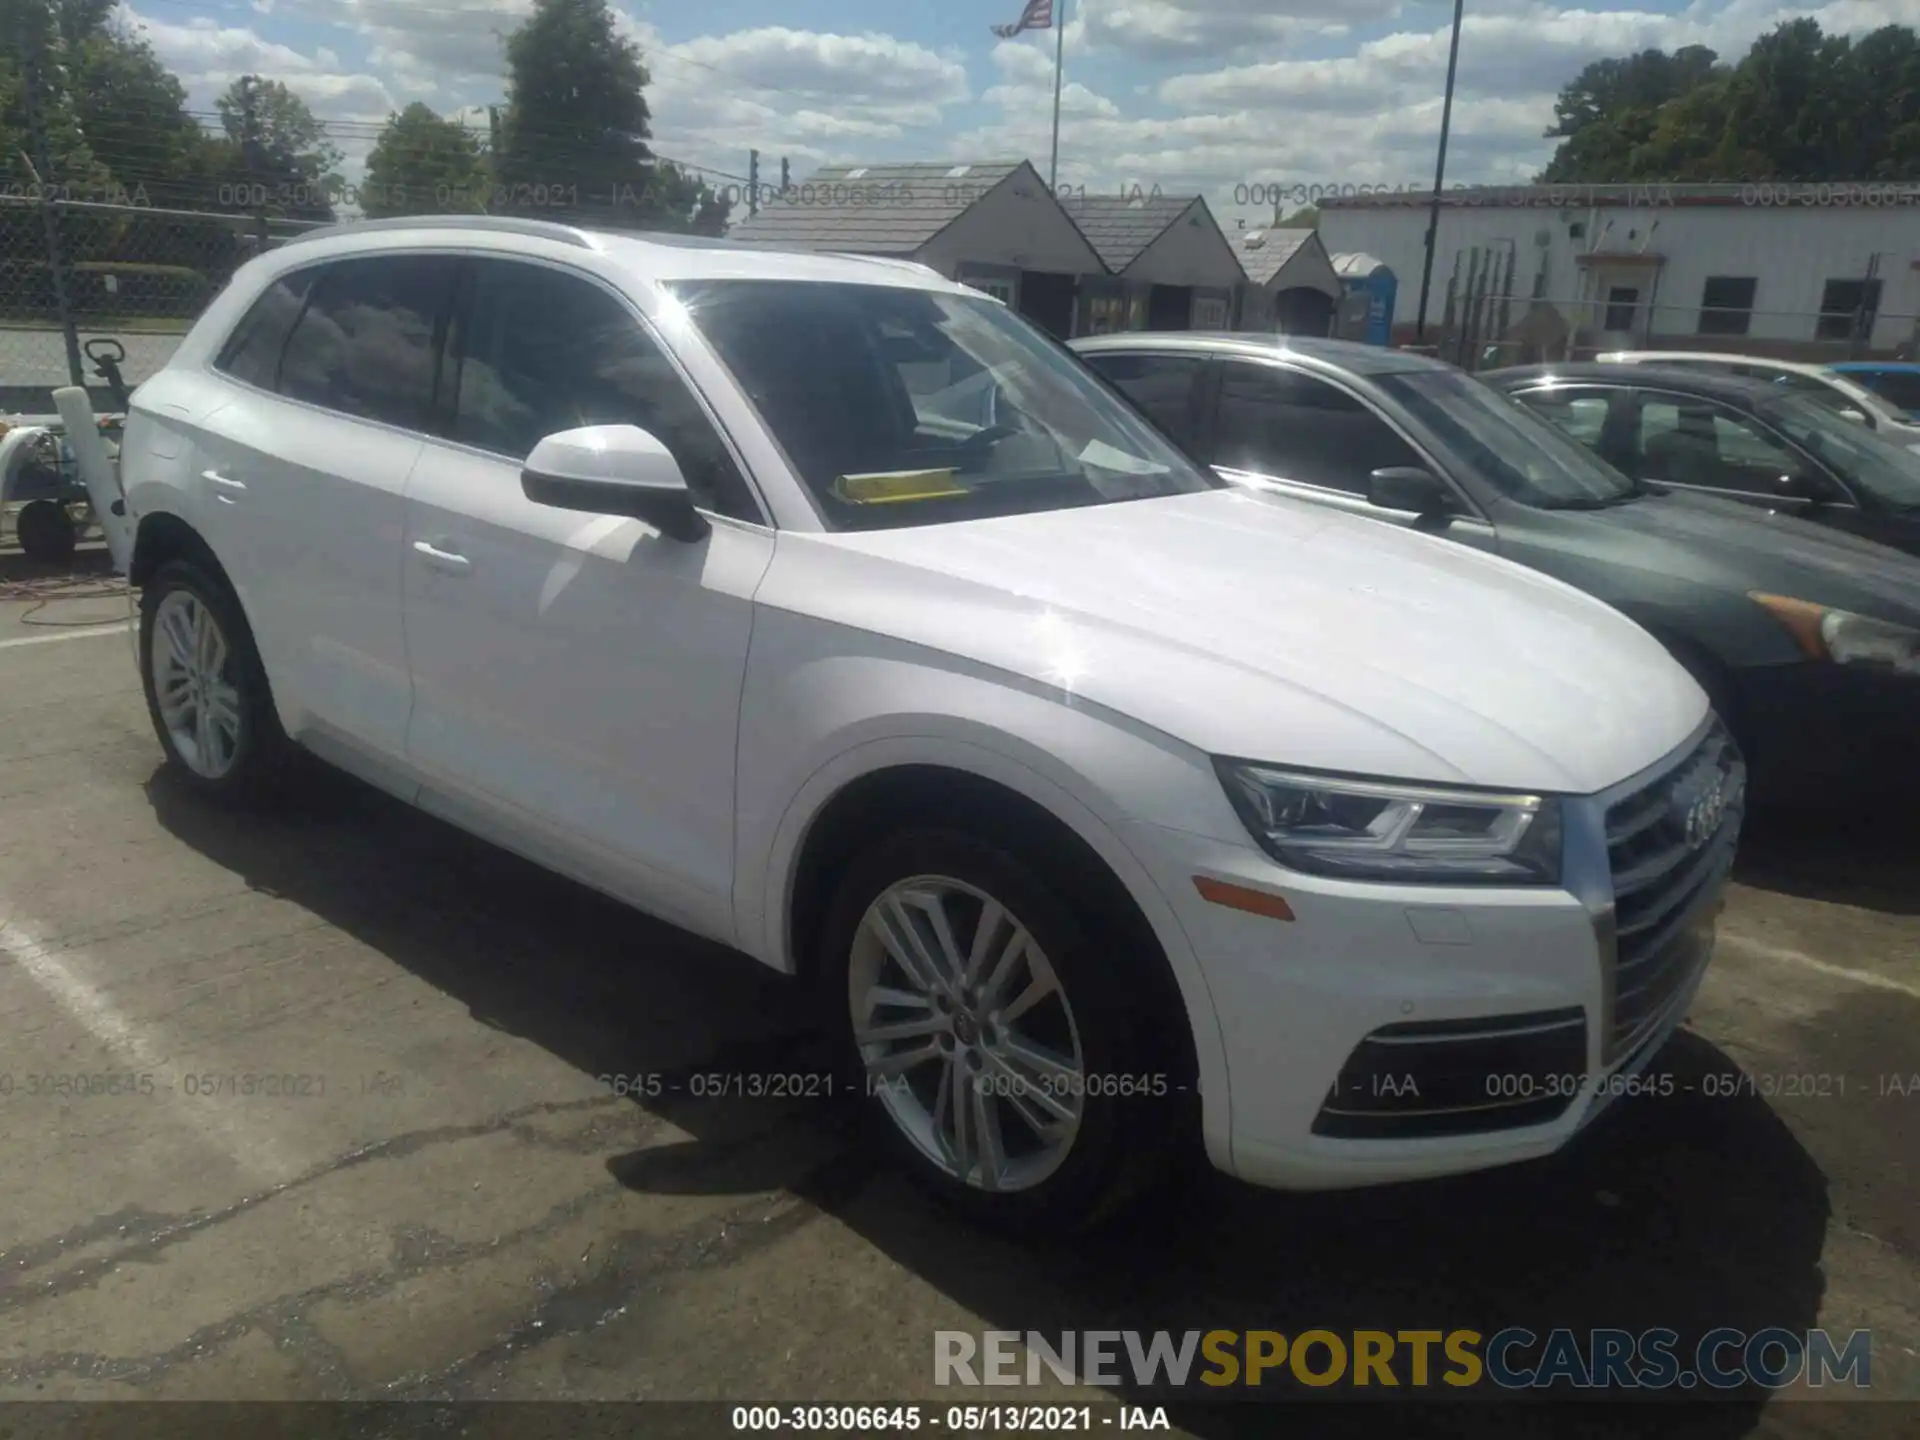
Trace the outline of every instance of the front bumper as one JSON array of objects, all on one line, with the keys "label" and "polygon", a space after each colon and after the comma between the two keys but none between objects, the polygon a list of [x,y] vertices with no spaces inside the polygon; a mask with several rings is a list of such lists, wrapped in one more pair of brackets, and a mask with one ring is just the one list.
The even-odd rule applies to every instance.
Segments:
[{"label": "front bumper", "polygon": [[[1684,1019],[1707,962],[1740,823],[1743,771],[1734,752],[1705,729],[1671,756],[1606,793],[1566,803],[1567,854],[1563,887],[1505,889],[1360,884],[1286,872],[1256,848],[1140,825],[1128,837],[1163,885],[1206,975],[1227,1053],[1226,1144],[1208,1146],[1217,1164],[1249,1182],[1286,1188],[1338,1188],[1449,1174],[1537,1157],[1558,1149],[1622,1092]],[[1724,763],[1730,802],[1721,822],[1697,845],[1666,844],[1674,787],[1689,786]],[[1208,902],[1192,883],[1197,875],[1284,897],[1296,918],[1287,923]],[[1669,852],[1680,856],[1658,886],[1645,878]]]}]

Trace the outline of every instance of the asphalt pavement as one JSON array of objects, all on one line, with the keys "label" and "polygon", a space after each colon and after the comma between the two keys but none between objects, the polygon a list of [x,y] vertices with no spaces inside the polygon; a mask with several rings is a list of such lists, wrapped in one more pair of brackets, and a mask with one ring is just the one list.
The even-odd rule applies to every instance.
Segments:
[{"label": "asphalt pavement", "polygon": [[[935,1330],[1476,1328],[1872,1329],[1873,1385],[1864,1399],[1748,1395],[1720,1408],[1645,1406],[1624,1433],[1813,1436],[1914,1434],[1920,1373],[1920,846],[1912,835],[1787,829],[1752,836],[1692,1021],[1653,1067],[1677,1078],[1672,1096],[1624,1099],[1561,1156],[1467,1179],[1325,1196],[1277,1195],[1198,1173],[1117,1230],[1075,1245],[1020,1245],[966,1229],[871,1164],[834,1103],[718,1095],[696,1077],[805,1072],[819,1060],[787,984],[734,953],[692,939],[334,776],[314,780],[287,814],[247,816],[205,807],[169,783],[137,689],[124,600],[97,568],[54,592],[12,553],[0,557],[0,1076],[0,1399],[455,1399],[955,1400],[932,1375]],[[1173,1418],[1193,1436],[1279,1433],[1261,1406],[1180,1404]],[[1365,1433],[1365,1405],[1315,1407],[1310,1433]],[[676,1078],[659,1096],[621,1096],[598,1077],[642,1072]],[[122,1086],[59,1089],[59,1076],[131,1076]]]}]

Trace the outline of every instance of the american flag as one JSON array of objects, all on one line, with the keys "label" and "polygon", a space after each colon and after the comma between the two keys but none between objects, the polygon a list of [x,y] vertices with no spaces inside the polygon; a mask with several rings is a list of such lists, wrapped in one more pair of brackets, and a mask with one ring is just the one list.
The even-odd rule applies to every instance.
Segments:
[{"label": "american flag", "polygon": [[1011,38],[1029,29],[1052,29],[1053,0],[1028,0],[1019,19],[1011,25],[995,25],[991,27],[994,34],[1002,39]]}]

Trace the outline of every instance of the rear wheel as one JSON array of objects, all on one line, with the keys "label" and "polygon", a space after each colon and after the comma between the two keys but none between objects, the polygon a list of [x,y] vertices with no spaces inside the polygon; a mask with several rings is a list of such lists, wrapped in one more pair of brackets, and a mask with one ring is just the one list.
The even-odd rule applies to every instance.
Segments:
[{"label": "rear wheel", "polygon": [[192,790],[224,798],[261,798],[282,778],[291,747],[281,728],[247,622],[227,586],[187,560],[164,562],[141,591],[140,666],[150,716],[171,767]]},{"label": "rear wheel", "polygon": [[1154,1029],[1170,1019],[1145,1015],[1140,967],[1160,961],[1094,943],[1107,930],[1060,866],[955,831],[911,830],[892,833],[854,861],[839,888],[824,929],[823,975],[849,1078],[863,1090],[877,1137],[921,1184],[978,1219],[1019,1230],[1080,1229],[1114,1212],[1154,1177],[1171,1147],[1166,1143],[1186,1077],[1167,1067]]}]

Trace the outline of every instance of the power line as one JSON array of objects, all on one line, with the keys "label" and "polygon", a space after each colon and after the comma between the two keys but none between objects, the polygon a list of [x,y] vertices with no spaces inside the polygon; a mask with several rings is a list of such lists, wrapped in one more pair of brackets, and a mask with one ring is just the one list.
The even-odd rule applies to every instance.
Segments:
[{"label": "power line", "polygon": [[[168,139],[130,131],[149,132],[153,125],[136,117],[83,128],[82,134],[92,144],[124,156],[144,157],[154,165],[173,158],[179,153]],[[519,131],[539,148],[539,158],[558,164],[597,157],[590,137],[575,129],[524,127]],[[344,121],[318,121],[317,143],[330,144],[336,141],[370,141],[407,154],[405,142],[387,137],[390,122]],[[627,137],[647,147],[648,159],[692,173],[744,184],[751,183],[750,177],[656,150],[650,137]],[[152,120],[183,116],[196,123],[200,137],[213,142],[232,143],[216,113],[190,110],[174,111],[156,107]],[[179,182],[178,173],[157,170],[117,173],[114,180],[130,185],[136,177],[148,181]],[[448,121],[476,141],[476,158],[493,153],[487,132],[459,121]],[[428,140],[414,151],[421,156],[445,156],[449,153]]]}]

